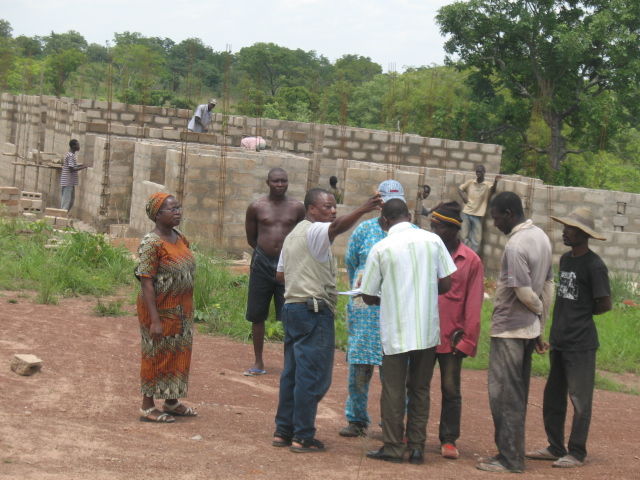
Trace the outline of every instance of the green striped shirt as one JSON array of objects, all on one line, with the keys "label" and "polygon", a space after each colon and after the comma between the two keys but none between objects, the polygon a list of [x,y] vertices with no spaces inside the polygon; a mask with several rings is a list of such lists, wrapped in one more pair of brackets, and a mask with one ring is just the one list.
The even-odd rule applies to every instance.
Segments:
[{"label": "green striped shirt", "polygon": [[430,232],[414,228],[410,222],[401,222],[390,229],[387,237],[373,246],[368,256],[360,289],[363,293],[380,297],[380,326],[382,346],[385,356],[434,347],[439,344],[438,279],[449,276],[456,271],[455,265],[441,238]]}]

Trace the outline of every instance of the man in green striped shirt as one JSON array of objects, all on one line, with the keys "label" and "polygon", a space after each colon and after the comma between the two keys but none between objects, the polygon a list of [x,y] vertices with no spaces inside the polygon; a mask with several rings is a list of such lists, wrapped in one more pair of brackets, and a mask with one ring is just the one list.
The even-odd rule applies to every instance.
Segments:
[{"label": "man in green striped shirt", "polygon": [[401,463],[405,448],[403,441],[404,433],[405,389],[408,397],[406,434],[410,451],[409,462],[417,464],[422,464],[429,408],[429,389],[435,361],[435,348],[439,343],[438,295],[447,292],[451,284],[450,275],[456,271],[455,265],[441,238],[430,232],[415,228],[410,222],[411,218],[406,203],[396,198],[385,203],[382,209],[381,226],[389,235],[373,246],[368,257],[360,288],[365,304],[380,304],[380,327],[383,352],[381,410],[382,408],[384,446],[367,454],[369,458]]}]

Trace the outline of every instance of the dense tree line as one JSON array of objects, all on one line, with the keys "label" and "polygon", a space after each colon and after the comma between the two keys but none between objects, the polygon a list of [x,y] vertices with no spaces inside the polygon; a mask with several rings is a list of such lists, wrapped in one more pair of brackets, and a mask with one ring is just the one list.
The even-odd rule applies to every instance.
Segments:
[{"label": "dense tree line", "polygon": [[146,37],[134,32],[115,33],[110,45],[89,44],[79,32],[53,33],[40,37],[12,36],[11,24],[0,19],[0,89],[9,92],[105,99],[110,82],[114,101],[191,108],[208,97],[227,95],[231,113],[260,117],[354,126],[420,134],[425,136],[503,144],[503,172],[535,176],[551,183],[640,192],[640,128],[637,120],[640,66],[637,56],[640,46],[640,5],[633,0],[579,1],[471,0],[442,7],[436,20],[447,39],[445,65],[409,69],[401,73],[387,72],[369,58],[349,53],[333,62],[313,51],[295,50],[268,43],[258,43],[235,52],[217,51],[195,37],[177,43],[168,38]]}]

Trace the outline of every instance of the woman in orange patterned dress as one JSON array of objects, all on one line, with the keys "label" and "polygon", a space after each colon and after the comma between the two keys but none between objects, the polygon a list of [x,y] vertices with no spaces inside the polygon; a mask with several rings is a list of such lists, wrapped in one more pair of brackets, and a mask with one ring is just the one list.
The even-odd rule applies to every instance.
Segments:
[{"label": "woman in orange patterned dress", "polygon": [[[137,308],[142,340],[141,388],[143,396],[140,420],[164,423],[175,422],[175,416],[197,416],[196,410],[178,401],[187,394],[193,335],[193,293],[195,261],[186,238],[175,228],[180,224],[182,209],[174,197],[165,193],[154,193],[146,205],[147,216],[155,223],[155,228],[142,239],[138,252],[140,259],[135,274],[141,282],[141,293],[138,297]],[[154,398],[160,398],[165,400],[161,411],[155,407]]]}]

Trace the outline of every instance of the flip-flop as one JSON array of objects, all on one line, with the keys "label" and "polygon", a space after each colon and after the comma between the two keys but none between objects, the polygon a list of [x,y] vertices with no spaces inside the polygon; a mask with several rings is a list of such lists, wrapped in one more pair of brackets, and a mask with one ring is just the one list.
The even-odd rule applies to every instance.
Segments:
[{"label": "flip-flop", "polygon": [[258,376],[266,374],[268,372],[265,370],[260,369],[253,367],[248,369],[242,374],[245,376]]}]

